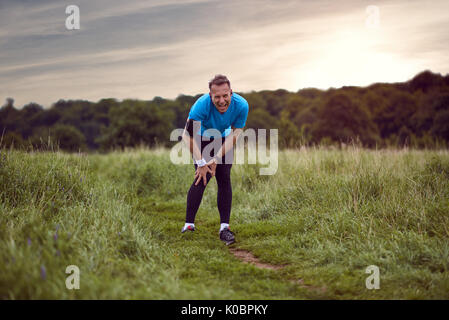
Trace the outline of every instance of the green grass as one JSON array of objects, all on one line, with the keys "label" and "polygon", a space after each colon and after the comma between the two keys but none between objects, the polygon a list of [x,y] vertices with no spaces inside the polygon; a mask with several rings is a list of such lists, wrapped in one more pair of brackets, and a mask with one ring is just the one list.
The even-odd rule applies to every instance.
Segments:
[{"label": "green grass", "polygon": [[[169,159],[169,150],[136,149],[102,155],[83,155],[56,153],[28,153],[2,150],[0,156],[0,298],[5,299],[449,299],[449,151],[443,151],[334,149],[310,149],[280,151],[278,172],[273,176],[259,176],[260,165],[232,165],[233,201],[231,225],[237,237],[236,247],[250,251],[263,262],[286,266],[279,270],[267,270],[240,262],[218,238],[219,217],[216,205],[216,183],[212,180],[206,190],[196,221],[196,233],[180,234],[184,222],[186,194],[193,179],[194,165],[173,165]],[[81,271],[80,290],[68,290],[65,285],[67,265],[77,265]],[[370,264],[380,267],[380,290],[369,290],[365,288],[366,269]],[[297,285],[300,278],[305,285]],[[325,291],[312,289],[325,287]]]}]

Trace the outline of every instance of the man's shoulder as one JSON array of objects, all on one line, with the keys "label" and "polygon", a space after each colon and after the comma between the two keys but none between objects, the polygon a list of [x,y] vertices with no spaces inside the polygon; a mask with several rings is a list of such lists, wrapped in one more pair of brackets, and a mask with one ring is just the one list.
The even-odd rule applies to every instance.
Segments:
[{"label": "man's shoulder", "polygon": [[211,101],[210,99],[210,95],[207,93],[205,93],[196,100],[195,104],[207,104]]},{"label": "man's shoulder", "polygon": [[195,102],[192,107],[191,110],[195,110],[195,112],[202,112],[203,110],[207,112],[208,108],[210,105],[210,98],[209,94],[205,94],[201,96],[195,101]]},{"label": "man's shoulder", "polygon": [[235,100],[236,105],[241,109],[248,109],[249,106],[247,100],[243,97],[240,95],[236,93],[233,93],[233,97]]}]

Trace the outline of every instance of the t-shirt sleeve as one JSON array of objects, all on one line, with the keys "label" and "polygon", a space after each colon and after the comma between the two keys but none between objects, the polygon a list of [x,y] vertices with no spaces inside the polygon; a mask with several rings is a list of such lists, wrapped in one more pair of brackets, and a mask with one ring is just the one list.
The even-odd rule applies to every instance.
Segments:
[{"label": "t-shirt sleeve", "polygon": [[198,121],[202,121],[207,119],[207,103],[203,96],[195,102],[190,111],[188,117],[188,119],[190,119]]},{"label": "t-shirt sleeve", "polygon": [[241,110],[233,125],[236,128],[243,128],[245,127],[249,109],[249,106],[247,102],[245,101],[242,105]]}]

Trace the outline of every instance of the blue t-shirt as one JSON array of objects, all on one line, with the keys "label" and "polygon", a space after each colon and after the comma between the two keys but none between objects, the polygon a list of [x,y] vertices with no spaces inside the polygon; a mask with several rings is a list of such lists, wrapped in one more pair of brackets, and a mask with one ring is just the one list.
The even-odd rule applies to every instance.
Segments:
[{"label": "blue t-shirt", "polygon": [[207,92],[195,102],[190,111],[188,118],[197,121],[201,121],[201,131],[196,132],[202,136],[211,137],[206,130],[211,129],[215,129],[219,131],[224,138],[231,133],[231,126],[237,128],[242,128],[245,126],[249,109],[249,106],[246,100],[241,96],[235,93],[232,93],[231,102],[226,112],[222,114],[218,111],[212,101],[210,96]]}]

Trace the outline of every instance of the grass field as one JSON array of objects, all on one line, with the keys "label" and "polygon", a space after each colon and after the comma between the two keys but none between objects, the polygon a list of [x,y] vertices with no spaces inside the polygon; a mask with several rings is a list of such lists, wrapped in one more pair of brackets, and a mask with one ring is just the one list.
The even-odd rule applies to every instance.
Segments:
[{"label": "grass field", "polygon": [[[237,238],[234,248],[250,251],[262,263],[279,266],[273,270],[240,261],[218,238],[219,218],[216,202],[216,181],[209,182],[196,220],[196,232],[187,234],[179,233],[185,218],[186,195],[194,176],[194,165],[173,165],[169,159],[169,150],[161,149],[152,150],[138,149],[106,154],[79,155],[56,152],[27,153],[3,150],[0,155],[0,299],[449,299],[449,151],[368,150],[351,147],[344,150],[315,148],[279,152],[279,169],[274,176],[260,176],[256,165],[234,165],[232,169],[233,199],[231,226]],[[80,290],[67,290],[65,282],[68,275],[65,271],[69,264],[80,268]],[[380,272],[380,289],[368,290],[365,285],[369,265],[378,265]]]}]

